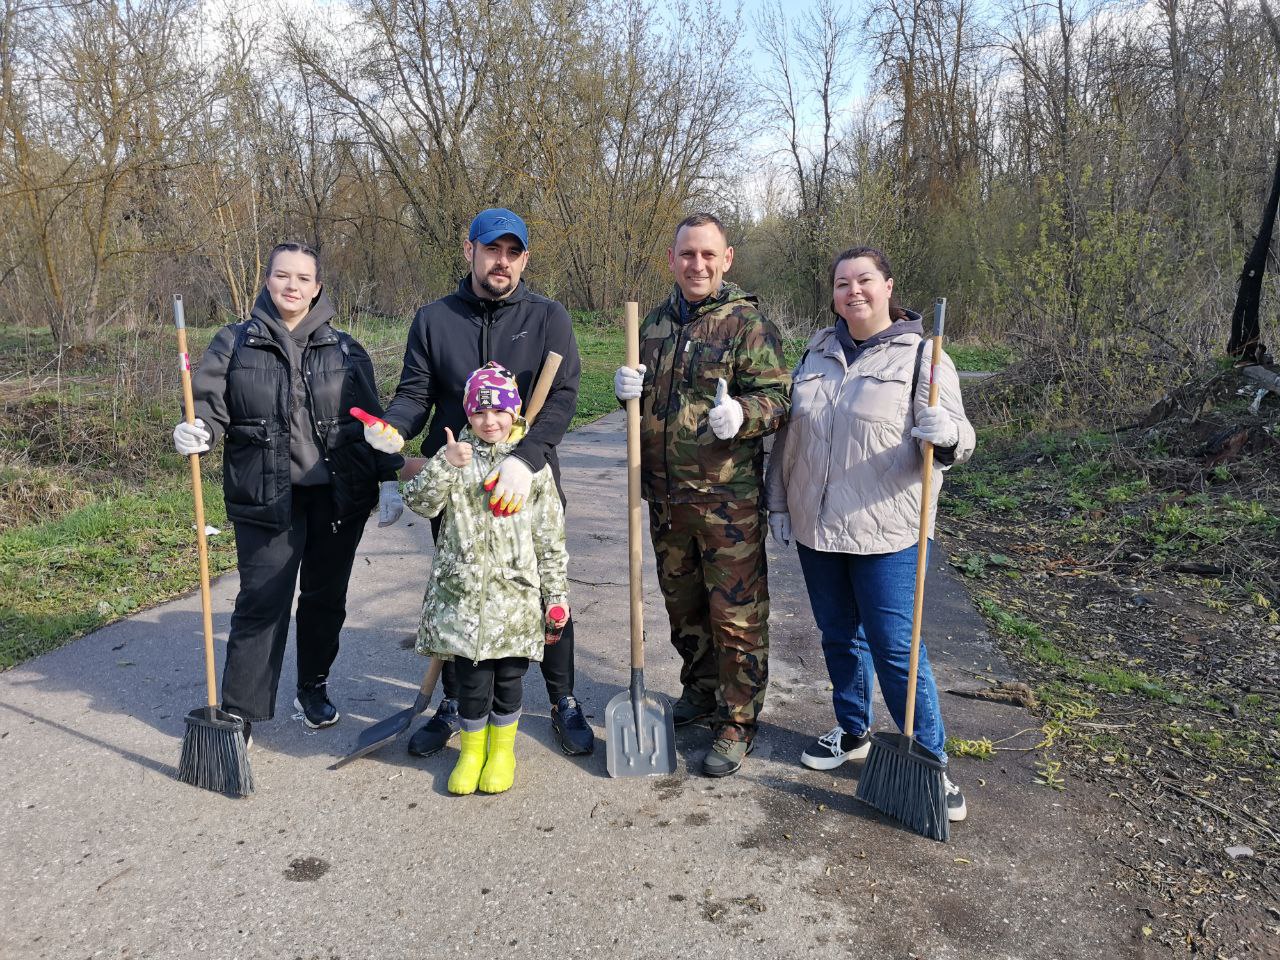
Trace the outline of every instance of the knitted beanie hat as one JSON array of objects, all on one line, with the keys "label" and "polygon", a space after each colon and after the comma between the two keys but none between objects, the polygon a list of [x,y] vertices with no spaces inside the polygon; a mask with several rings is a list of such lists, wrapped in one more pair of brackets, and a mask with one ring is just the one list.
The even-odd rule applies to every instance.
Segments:
[{"label": "knitted beanie hat", "polygon": [[516,381],[512,373],[495,361],[491,361],[483,367],[473,372],[467,379],[464,394],[464,410],[468,417],[478,412],[486,410],[504,410],[517,417],[522,404]]}]

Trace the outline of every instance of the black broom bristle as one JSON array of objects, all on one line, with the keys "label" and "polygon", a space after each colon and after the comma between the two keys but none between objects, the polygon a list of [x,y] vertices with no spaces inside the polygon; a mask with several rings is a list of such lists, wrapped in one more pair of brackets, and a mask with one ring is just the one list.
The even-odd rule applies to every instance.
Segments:
[{"label": "black broom bristle", "polygon": [[243,725],[240,719],[215,708],[203,707],[188,713],[177,776],[180,781],[205,789],[233,796],[248,796],[254,792],[254,783],[243,732]]},{"label": "black broom bristle", "polygon": [[948,841],[949,833],[943,765],[932,753],[910,739],[898,734],[875,734],[858,783],[856,797],[917,833],[935,840]]}]

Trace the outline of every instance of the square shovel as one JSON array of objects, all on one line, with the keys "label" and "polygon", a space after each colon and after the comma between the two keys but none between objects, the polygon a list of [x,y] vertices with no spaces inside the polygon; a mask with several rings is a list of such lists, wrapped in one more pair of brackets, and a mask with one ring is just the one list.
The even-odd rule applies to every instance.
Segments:
[{"label": "square shovel", "polygon": [[[627,418],[628,502],[631,679],[630,687],[613,697],[606,708],[605,723],[607,734],[607,769],[611,777],[632,777],[674,773],[675,768],[674,728],[671,704],[664,696],[647,696],[644,681],[644,650],[641,565],[642,559],[640,485],[640,399],[626,401]],[[634,369],[639,363],[638,306],[634,301],[625,303],[626,344],[626,365]]]}]

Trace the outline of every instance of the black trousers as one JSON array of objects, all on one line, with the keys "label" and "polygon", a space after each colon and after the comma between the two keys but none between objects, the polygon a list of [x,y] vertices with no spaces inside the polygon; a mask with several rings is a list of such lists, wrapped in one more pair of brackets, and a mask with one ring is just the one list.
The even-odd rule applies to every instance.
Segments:
[{"label": "black trousers", "polygon": [[[540,664],[550,703],[554,705],[560,698],[573,694],[575,671],[574,646],[574,622],[571,616],[558,642],[545,648],[543,658]],[[442,670],[442,688],[444,698],[459,699],[459,688],[456,673],[456,660],[444,662]],[[441,518],[438,514],[430,520],[433,540],[438,540]]]},{"label": "black trousers", "polygon": [[287,530],[275,531],[251,524],[235,523],[237,553],[241,584],[231,621],[222,686],[222,708],[253,722],[273,717],[295,589],[300,584],[297,608],[297,672],[299,685],[325,680],[337,655],[351,569],[364,527],[363,522],[347,521],[334,530],[330,487],[326,486],[293,487],[291,523]]},{"label": "black trousers", "polygon": [[462,658],[454,659],[459,714],[463,720],[475,722],[485,720],[492,714],[503,716],[513,715],[521,710],[523,678],[528,669],[529,659],[522,657],[505,657],[476,663]]}]

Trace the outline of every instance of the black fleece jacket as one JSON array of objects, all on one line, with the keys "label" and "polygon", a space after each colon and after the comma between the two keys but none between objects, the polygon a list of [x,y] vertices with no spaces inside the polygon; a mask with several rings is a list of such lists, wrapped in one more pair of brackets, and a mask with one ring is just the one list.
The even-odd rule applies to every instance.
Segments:
[{"label": "black fleece jacket", "polygon": [[401,378],[384,417],[409,441],[431,422],[421,446],[421,455],[429,457],[445,445],[445,427],[458,434],[467,421],[463,406],[465,381],[472,372],[493,359],[508,368],[516,378],[522,401],[527,403],[548,351],[560,353],[564,358],[547,399],[532,428],[512,452],[536,471],[549,462],[558,481],[559,469],[555,448],[566,432],[576,408],[581,370],[580,359],[569,315],[563,304],[531,292],[522,280],[505,300],[483,300],[475,295],[469,275],[462,278],[455,292],[418,309],[409,331]]}]

